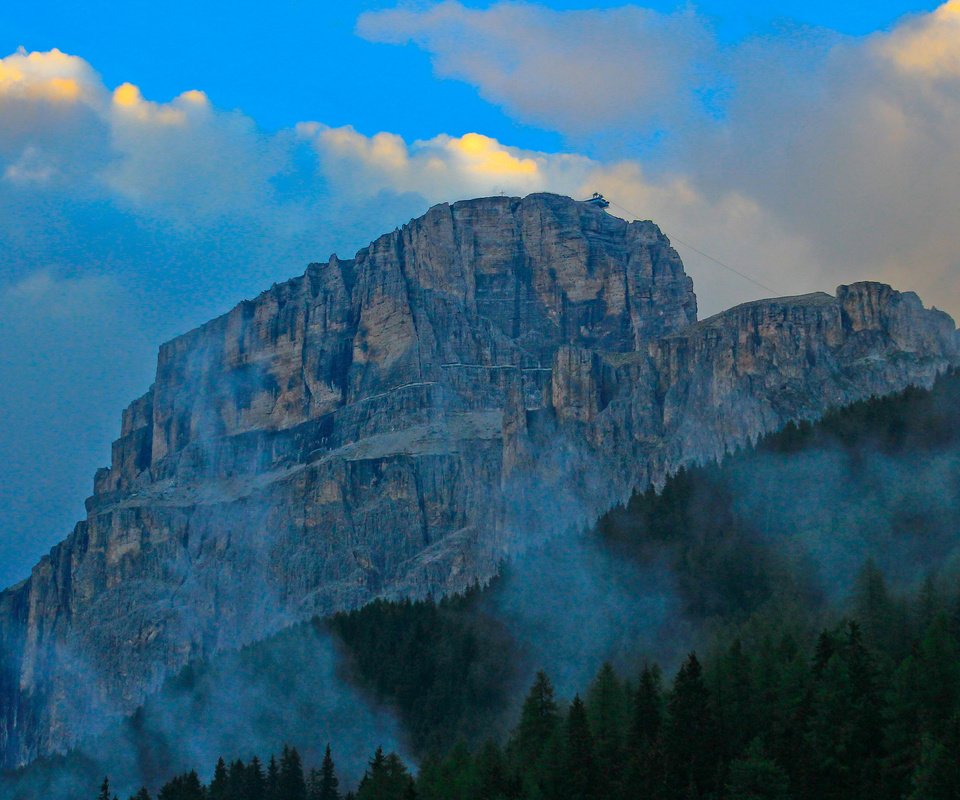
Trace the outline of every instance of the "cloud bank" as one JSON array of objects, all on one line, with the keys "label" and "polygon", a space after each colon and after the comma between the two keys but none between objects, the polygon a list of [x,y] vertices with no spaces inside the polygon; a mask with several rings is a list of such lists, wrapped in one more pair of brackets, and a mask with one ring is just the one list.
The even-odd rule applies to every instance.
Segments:
[{"label": "cloud bank", "polygon": [[698,79],[698,68],[709,58],[713,44],[705,23],[689,10],[668,15],[636,6],[599,10],[560,12],[543,6],[520,3],[499,3],[486,10],[469,9],[455,0],[448,0],[425,9],[400,8],[362,14],[358,20],[357,33],[372,41],[394,44],[414,43],[431,54],[437,76],[464,80],[477,86],[482,96],[523,121],[576,134],[601,131],[628,126],[650,132],[678,122],[695,111],[693,88]]},{"label": "cloud bank", "polygon": [[[932,13],[905,18],[890,31],[854,38],[822,30],[786,29],[725,46],[715,39],[707,21],[688,11],[666,16],[640,7],[564,12],[526,3],[499,3],[480,11],[451,0],[420,9],[404,7],[361,15],[356,30],[369,40],[395,44],[412,42],[430,53],[437,76],[465,81],[518,119],[558,130],[590,149],[608,155],[612,141],[620,165],[605,165],[594,179],[600,189],[661,223],[665,229],[760,277],[765,284],[793,292],[871,276],[913,289],[955,314],[960,313],[960,238],[954,221],[960,202],[960,20],[960,0],[951,0]],[[706,306],[714,309],[715,286],[697,282]],[[642,152],[653,179],[645,181],[631,153]],[[703,265],[681,249],[696,271]]]}]

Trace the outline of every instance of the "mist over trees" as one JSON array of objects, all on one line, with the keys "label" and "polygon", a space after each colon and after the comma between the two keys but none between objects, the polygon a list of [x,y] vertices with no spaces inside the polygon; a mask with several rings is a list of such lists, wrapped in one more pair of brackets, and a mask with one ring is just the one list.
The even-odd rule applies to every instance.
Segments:
[{"label": "mist over trees", "polygon": [[[952,371],[928,390],[914,389],[831,412],[819,423],[795,423],[718,463],[681,470],[659,491],[643,491],[598,521],[591,538],[616,560],[668,576],[673,598],[663,621],[647,619],[651,606],[640,602],[614,621],[615,644],[599,638],[579,655],[589,672],[575,685],[555,678],[572,651],[560,640],[551,648],[542,629],[504,625],[500,597],[523,588],[538,557],[508,567],[490,586],[436,602],[376,602],[364,608],[294,628],[242,651],[243,673],[268,682],[264,706],[231,708],[240,730],[246,722],[269,720],[260,747],[227,736],[219,749],[190,760],[169,732],[158,748],[150,725],[135,721],[123,736],[136,743],[141,779],[133,783],[116,747],[94,761],[74,755],[46,764],[51,774],[70,770],[93,798],[105,772],[127,796],[143,780],[152,792],[220,791],[260,754],[265,788],[294,751],[308,796],[326,773],[325,797],[366,796],[562,800],[569,798],[864,798],[894,800],[957,797],[960,637],[960,550],[960,375]],[[358,696],[395,715],[400,737],[379,739],[375,725],[320,732],[317,714],[303,715],[301,686],[320,695],[336,676]],[[225,670],[215,662],[193,664],[152,701],[176,709],[185,735],[204,729],[228,694],[214,689]],[[600,602],[611,587],[600,575],[592,595],[551,598],[550,636],[578,633],[577,604]],[[43,790],[43,762],[23,773],[35,782],[11,797],[57,796]],[[274,759],[268,752],[285,740],[291,745]],[[296,669],[295,695],[284,694]]]},{"label": "mist over trees", "polygon": [[[593,681],[571,699],[558,698],[547,673],[537,673],[507,736],[471,747],[464,741],[424,757],[415,776],[399,756],[376,748],[360,781],[342,795],[329,745],[319,768],[305,769],[296,750],[287,747],[263,769],[258,759],[216,762],[209,785],[203,787],[194,771],[174,777],[159,790],[158,800],[468,800],[600,800],[713,798],[728,800],[953,800],[960,795],[960,592],[947,593],[932,579],[911,595],[893,594],[874,564],[867,563],[849,591],[853,614],[817,631],[818,615],[805,609],[766,607],[719,634],[704,654],[689,652],[668,682],[657,664],[645,664],[634,674],[620,675],[609,663],[602,666]],[[147,800],[145,788],[130,800]]]}]

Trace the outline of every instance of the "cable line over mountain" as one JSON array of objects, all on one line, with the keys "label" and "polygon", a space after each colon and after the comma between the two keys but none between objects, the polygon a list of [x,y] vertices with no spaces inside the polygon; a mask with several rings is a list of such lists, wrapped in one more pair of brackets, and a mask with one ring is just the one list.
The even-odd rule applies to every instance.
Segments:
[{"label": "cable line over mountain", "polygon": [[[729,265],[671,233],[670,240],[689,249],[703,257],[713,262],[722,268],[766,291],[771,292],[775,295],[780,295],[784,293],[767,285],[745,273]],[[598,205],[598,199],[619,209],[635,219],[639,219],[638,215],[616,202],[607,200],[601,195],[595,193],[594,197],[586,202]]]}]

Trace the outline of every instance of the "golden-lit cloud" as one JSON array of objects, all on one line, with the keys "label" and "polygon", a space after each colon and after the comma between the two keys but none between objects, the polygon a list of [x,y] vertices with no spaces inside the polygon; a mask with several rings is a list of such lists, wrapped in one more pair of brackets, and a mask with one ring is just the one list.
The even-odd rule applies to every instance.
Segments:
[{"label": "golden-lit cloud", "polygon": [[113,102],[117,105],[123,107],[135,107],[144,101],[138,87],[128,82],[122,84],[115,89],[113,93]]},{"label": "golden-lit cloud", "polygon": [[55,103],[72,103],[81,99],[85,89],[95,84],[95,76],[87,63],[78,57],[67,55],[57,49],[45,52],[27,52],[22,49],[0,60],[0,97],[35,100],[43,100]]},{"label": "golden-lit cloud", "polygon": [[194,89],[183,92],[178,97],[179,100],[192,104],[202,106],[209,106],[209,100],[206,94],[202,91]]},{"label": "golden-lit cloud", "polygon": [[882,53],[905,72],[935,79],[960,78],[960,0],[950,0],[933,12],[908,20],[890,35],[881,37],[879,46]]},{"label": "golden-lit cloud", "polygon": [[528,178],[536,176],[539,168],[535,159],[530,157],[519,157],[508,151],[495,139],[476,133],[468,133],[458,139],[450,138],[446,145],[447,149],[458,159],[464,169],[485,177],[491,177],[498,179],[513,176]]},{"label": "golden-lit cloud", "polygon": [[19,188],[47,186],[69,180],[74,189],[87,195],[104,193],[118,204],[132,205],[192,224],[227,213],[245,213],[270,197],[269,179],[279,170],[276,142],[258,132],[253,121],[241,114],[217,111],[205,93],[197,89],[187,90],[166,103],[147,99],[136,84],[125,81],[110,91],[86,60],[55,49],[44,53],[20,51],[0,60],[0,114],[4,123],[0,136],[0,181]]},{"label": "golden-lit cloud", "polygon": [[[176,100],[169,104],[155,103],[144,99],[140,90],[136,85],[126,82],[117,87],[112,94],[112,101],[114,106],[120,113],[133,116],[141,122],[149,124],[170,125],[183,125],[186,121],[186,115],[181,103]],[[191,103],[197,103],[197,100],[180,95],[179,99]],[[205,96],[197,92],[202,98],[200,103],[205,105]]]},{"label": "golden-lit cloud", "polygon": [[[727,44],[716,41],[704,19],[691,10],[665,16],[639,7],[562,11],[531,3],[496,2],[481,9],[446,0],[365,13],[358,21],[357,32],[368,40],[392,44],[414,43],[431,56],[436,76],[465,81],[517,119],[551,128],[605,156],[590,175],[591,188],[629,199],[667,229],[784,291],[831,289],[835,283],[874,277],[917,291],[960,315],[960,240],[955,219],[960,193],[960,0],[951,0],[932,12],[905,17],[887,31],[856,37],[803,28]],[[754,294],[756,288],[728,275],[713,284],[697,275],[704,309]],[[563,191],[572,183],[554,169],[558,154],[535,155],[539,178],[526,183]],[[646,171],[633,160],[610,163],[638,151],[654,154]],[[696,269],[701,257],[689,247],[683,254]],[[659,131],[657,140],[637,139],[643,129]],[[691,97],[703,98],[699,112],[689,113]]]},{"label": "golden-lit cloud", "polygon": [[[960,207],[960,190],[953,176],[960,172],[960,72],[954,68],[960,0],[952,0],[934,12],[906,19],[889,31],[858,39],[838,36],[811,43],[789,37],[754,40],[721,53],[732,87],[721,114],[672,131],[672,158],[650,166],[618,150],[591,159],[575,152],[526,151],[478,131],[409,141],[390,131],[368,132],[310,122],[269,135],[242,113],[221,111],[197,88],[163,102],[146,97],[133,82],[107,89],[87,61],[61,52],[16,53],[0,61],[0,100],[6,125],[0,133],[0,182],[22,193],[49,189],[70,176],[73,191],[101,197],[139,215],[193,228],[226,219],[282,232],[312,229],[321,218],[338,232],[357,218],[356,229],[374,233],[433,203],[472,196],[552,191],[583,197],[600,190],[628,211],[659,221],[667,231],[789,293],[867,277],[885,278],[960,311],[960,249],[953,209]],[[483,11],[446,1],[417,11],[407,7],[361,17],[360,32],[376,41],[414,41],[434,53],[438,73],[475,81],[482,92],[524,119],[538,119],[581,136],[594,129],[613,142],[637,121],[615,111],[616,104],[633,100],[635,109],[672,101],[655,86],[663,78],[683,96],[697,89],[684,64],[668,60],[645,70],[660,50],[681,52],[704,28],[691,12],[664,16],[641,10],[561,13],[533,5],[496,4]],[[681,247],[700,288],[702,309],[715,310],[759,291]],[[603,53],[603,70],[590,68],[591,54]],[[562,55],[572,75],[554,69]],[[85,109],[82,116],[63,116],[69,108]],[[526,89],[508,89],[519,78]],[[655,48],[644,37],[659,35]]]},{"label": "golden-lit cloud", "polygon": [[[473,132],[457,137],[441,134],[430,139],[408,143],[394,133],[380,132],[368,137],[349,126],[332,128],[316,123],[302,123],[297,129],[299,135],[312,143],[320,157],[328,176],[335,181],[339,191],[355,195],[369,195],[386,188],[398,192],[416,192],[431,200],[455,199],[462,196],[494,194],[498,192],[525,193],[547,189],[556,178],[554,166],[567,175],[581,175],[588,168],[589,160],[581,157],[558,154],[537,153],[506,146],[494,138]],[[575,179],[565,181],[565,185],[574,185]]]}]

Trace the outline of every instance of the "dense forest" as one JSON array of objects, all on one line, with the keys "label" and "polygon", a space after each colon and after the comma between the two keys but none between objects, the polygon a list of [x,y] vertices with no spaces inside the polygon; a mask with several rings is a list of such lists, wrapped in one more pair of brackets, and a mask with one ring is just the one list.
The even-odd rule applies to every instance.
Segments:
[{"label": "dense forest", "polygon": [[[436,602],[377,602],[355,611],[293,627],[262,643],[188,667],[120,728],[68,756],[44,760],[9,778],[12,798],[58,797],[56,779],[91,789],[73,796],[94,797],[105,772],[124,798],[142,781],[163,798],[330,798],[351,789],[357,797],[650,798],[959,798],[957,734],[960,506],[960,374],[952,371],[928,390],[914,389],[832,411],[817,423],[799,422],[713,463],[682,470],[657,491],[650,488],[604,516],[586,538],[607,556],[586,573],[593,591],[553,575],[548,618],[510,620],[505,599],[546,600],[542,578],[557,568],[549,550],[508,566],[490,586]],[[636,592],[663,575],[669,599],[656,625]],[[585,649],[579,629],[603,617],[614,636]],[[638,581],[617,586],[607,570],[613,564],[636,570]],[[557,674],[572,657],[588,666],[575,683]],[[331,795],[316,782],[337,772],[341,786]],[[545,638],[538,621],[551,623],[546,649],[529,647],[532,638]],[[227,761],[209,773],[219,753]]]},{"label": "dense forest", "polygon": [[[522,800],[614,800],[638,797],[662,800],[709,798],[736,800],[956,800],[960,795],[960,591],[945,595],[932,578],[912,597],[893,595],[876,566],[868,562],[851,589],[857,620],[845,619],[815,635],[810,616],[795,608],[765,608],[754,613],[702,658],[690,652],[667,686],[657,665],[644,665],[636,675],[621,676],[606,663],[591,684],[568,702],[556,697],[548,675],[538,672],[509,737],[503,743],[491,738],[475,749],[460,741],[445,753],[425,756],[415,778],[396,754],[376,750],[360,783],[343,797],[359,800]],[[285,748],[278,759],[217,762],[210,785],[204,787],[195,772],[175,777],[160,789],[158,800],[333,800],[342,796],[329,747],[320,766],[305,772],[296,749]],[[99,798],[112,800],[106,781]],[[134,799],[148,800],[145,788]]]}]

